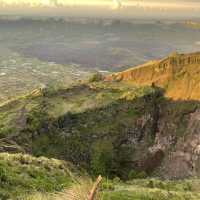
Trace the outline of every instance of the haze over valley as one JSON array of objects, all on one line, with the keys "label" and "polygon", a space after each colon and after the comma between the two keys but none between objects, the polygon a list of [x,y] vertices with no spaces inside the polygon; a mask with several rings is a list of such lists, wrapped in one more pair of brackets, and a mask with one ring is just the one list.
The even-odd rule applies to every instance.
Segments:
[{"label": "haze over valley", "polygon": [[38,87],[43,87],[49,83],[53,84],[66,85],[70,84],[75,80],[87,78],[89,74],[98,71],[105,73],[113,72],[126,69],[135,65],[143,63],[147,61],[163,57],[175,51],[182,52],[192,52],[200,50],[200,38],[199,36],[200,30],[187,25],[183,20],[163,20],[159,21],[155,20],[129,19],[125,20],[81,18],[53,18],[41,17],[25,18],[14,16],[2,16],[0,20],[0,39],[1,43],[0,52],[0,88],[1,94],[0,99],[4,100],[17,94],[22,94]]}]

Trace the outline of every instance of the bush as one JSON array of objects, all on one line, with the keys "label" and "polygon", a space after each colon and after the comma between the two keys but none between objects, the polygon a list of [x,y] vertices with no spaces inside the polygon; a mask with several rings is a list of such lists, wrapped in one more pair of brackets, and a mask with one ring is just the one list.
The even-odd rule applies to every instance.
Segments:
[{"label": "bush", "polygon": [[0,200],[6,200],[10,199],[8,194],[4,194],[6,193],[0,191]]},{"label": "bush", "polygon": [[7,181],[6,170],[4,167],[5,166],[0,166],[0,186],[2,182],[6,182]]},{"label": "bush", "polygon": [[89,82],[98,82],[102,80],[103,80],[103,75],[100,73],[98,72],[94,74],[90,77]]},{"label": "bush", "polygon": [[165,189],[163,190],[167,189],[167,187],[164,183],[160,181],[156,186],[157,187],[161,189]]},{"label": "bush", "polygon": [[128,175],[128,179],[130,180],[135,179],[143,179],[147,177],[147,176],[146,172],[142,171],[140,172],[133,170],[131,170]]},{"label": "bush", "polygon": [[119,177],[115,177],[113,180],[114,184],[115,182],[116,184],[121,182],[121,179]]},{"label": "bush", "polygon": [[186,183],[186,184],[184,188],[185,191],[192,191],[192,185],[190,183]]},{"label": "bush", "polygon": [[142,171],[138,173],[138,178],[141,179],[147,178],[147,176],[146,172]]},{"label": "bush", "polygon": [[150,180],[147,185],[147,187],[152,188],[156,187],[155,186],[155,184],[153,180]]},{"label": "bush", "polygon": [[114,184],[111,180],[107,179],[103,179],[103,182],[101,184],[101,190],[114,190],[115,188]]}]

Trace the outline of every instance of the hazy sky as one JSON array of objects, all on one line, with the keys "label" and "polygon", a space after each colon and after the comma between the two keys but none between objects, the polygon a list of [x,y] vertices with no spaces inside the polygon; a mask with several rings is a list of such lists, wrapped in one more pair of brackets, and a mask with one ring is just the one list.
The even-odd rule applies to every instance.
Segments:
[{"label": "hazy sky", "polygon": [[109,16],[130,17],[139,16],[137,15],[146,16],[171,17],[176,16],[187,17],[191,17],[195,16],[200,17],[200,0],[137,0],[0,0],[0,13],[3,14],[16,14],[32,13],[43,14],[47,13],[51,15],[61,14],[68,15],[76,15],[101,16],[105,17]]},{"label": "hazy sky", "polygon": [[199,4],[199,0],[151,0],[0,0],[0,5],[4,6],[8,5],[19,6],[19,5],[24,6],[28,6],[26,5],[33,6],[77,6],[81,5],[92,6],[122,6],[135,6],[135,4],[145,5],[162,6],[170,5],[171,3],[171,6],[192,6],[197,5]]}]

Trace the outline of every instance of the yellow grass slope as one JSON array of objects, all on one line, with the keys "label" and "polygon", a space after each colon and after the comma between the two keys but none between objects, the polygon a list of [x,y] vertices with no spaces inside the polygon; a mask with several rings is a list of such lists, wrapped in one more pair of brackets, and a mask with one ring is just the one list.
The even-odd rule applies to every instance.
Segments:
[{"label": "yellow grass slope", "polygon": [[147,85],[154,85],[163,88],[166,92],[166,96],[175,99],[181,99],[185,100],[187,99],[200,100],[200,52],[195,53],[187,54],[180,54],[174,53],[165,58],[161,60],[150,61],[145,64],[131,68],[125,71],[113,74],[105,78],[106,81],[125,81],[138,86]]}]

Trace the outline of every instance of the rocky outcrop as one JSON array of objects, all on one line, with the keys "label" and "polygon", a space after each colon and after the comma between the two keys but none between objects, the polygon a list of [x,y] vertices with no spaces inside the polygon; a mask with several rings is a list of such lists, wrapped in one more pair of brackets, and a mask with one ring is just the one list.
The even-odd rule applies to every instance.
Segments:
[{"label": "rocky outcrop", "polygon": [[162,166],[160,171],[164,178],[176,178],[181,179],[179,178],[194,177],[200,177],[200,110],[198,109],[193,113],[189,114],[189,117],[187,127],[183,137],[181,137],[173,148],[173,151],[169,152],[168,156],[165,158]]}]

